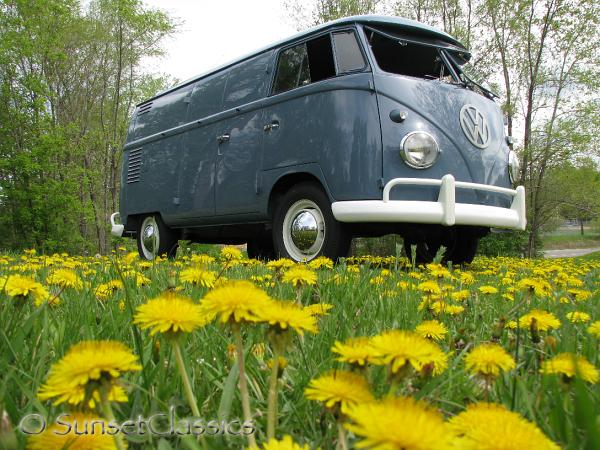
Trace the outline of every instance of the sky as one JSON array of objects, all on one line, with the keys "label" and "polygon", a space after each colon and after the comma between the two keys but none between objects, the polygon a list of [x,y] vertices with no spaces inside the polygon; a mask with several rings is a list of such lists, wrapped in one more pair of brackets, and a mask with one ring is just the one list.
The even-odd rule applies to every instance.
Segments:
[{"label": "sky", "polygon": [[146,71],[165,73],[181,81],[185,80],[272,43],[295,34],[296,30],[283,5],[284,0],[142,0],[146,5],[164,10],[181,23],[178,32],[164,42],[165,56],[161,58],[149,58],[142,63]]}]

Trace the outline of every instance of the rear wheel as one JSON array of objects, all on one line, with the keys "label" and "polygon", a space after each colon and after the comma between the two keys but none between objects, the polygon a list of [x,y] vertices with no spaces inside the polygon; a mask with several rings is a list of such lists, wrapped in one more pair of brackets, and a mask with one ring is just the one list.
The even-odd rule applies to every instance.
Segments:
[{"label": "rear wheel", "polygon": [[147,260],[152,260],[161,255],[166,255],[170,258],[174,258],[178,245],[177,235],[163,223],[161,216],[157,214],[155,215],[149,215],[144,217],[140,224],[137,235],[137,244],[140,257]]},{"label": "rear wheel", "polygon": [[348,254],[351,237],[343,225],[334,218],[328,197],[318,184],[310,182],[305,182],[294,186],[283,195],[276,204],[273,221],[273,240],[275,252],[277,256],[290,258],[296,261],[309,261],[318,256],[323,255],[335,260]]}]

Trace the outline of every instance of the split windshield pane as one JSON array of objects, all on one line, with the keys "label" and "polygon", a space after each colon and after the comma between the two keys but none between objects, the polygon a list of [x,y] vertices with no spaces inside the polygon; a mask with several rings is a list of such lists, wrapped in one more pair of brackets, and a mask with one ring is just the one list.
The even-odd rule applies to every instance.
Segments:
[{"label": "split windshield pane", "polygon": [[370,45],[378,65],[384,71],[396,74],[425,79],[438,79],[448,82],[453,82],[450,72],[443,62],[436,47],[409,42],[398,38],[392,38],[372,30],[368,30],[367,34]]}]

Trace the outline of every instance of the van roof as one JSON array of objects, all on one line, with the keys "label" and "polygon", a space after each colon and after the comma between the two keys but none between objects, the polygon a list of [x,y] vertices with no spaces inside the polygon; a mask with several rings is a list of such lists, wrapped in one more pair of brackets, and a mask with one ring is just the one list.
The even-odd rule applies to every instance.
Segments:
[{"label": "van roof", "polygon": [[343,25],[361,24],[375,26],[384,26],[390,28],[395,28],[400,31],[416,32],[427,38],[433,38],[458,47],[468,52],[465,46],[450,35],[442,31],[430,26],[413,20],[392,16],[368,15],[358,15],[343,18],[328,22],[311,28],[279,41],[273,43],[244,56],[240,57],[184,81],[172,87],[160,92],[138,104],[137,106],[146,103],[175,90],[192,83],[200,79],[225,69],[233,65],[269,50],[283,46],[289,43],[307,36],[318,33],[325,30]]}]

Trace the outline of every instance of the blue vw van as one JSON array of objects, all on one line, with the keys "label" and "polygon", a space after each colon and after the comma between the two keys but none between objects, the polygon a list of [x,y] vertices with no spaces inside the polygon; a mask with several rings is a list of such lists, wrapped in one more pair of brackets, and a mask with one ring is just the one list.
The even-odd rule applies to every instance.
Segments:
[{"label": "blue vw van", "polygon": [[464,69],[470,58],[469,50],[450,35],[417,22],[394,17],[356,16],[327,23],[270,46],[152,97],[135,108],[124,146],[119,212],[111,215],[112,233],[136,238],[140,255],[149,260],[162,253],[173,257],[179,239],[210,243],[247,244],[250,257],[287,257],[297,261],[310,260],[321,254],[334,259],[347,254],[352,237],[401,234],[407,248],[416,248],[418,261],[430,261],[441,246],[446,247],[446,259],[458,263],[472,261],[480,238],[492,228],[525,229],[525,188],[514,186],[519,170],[517,156],[510,150],[502,113],[491,92],[471,79]]}]

